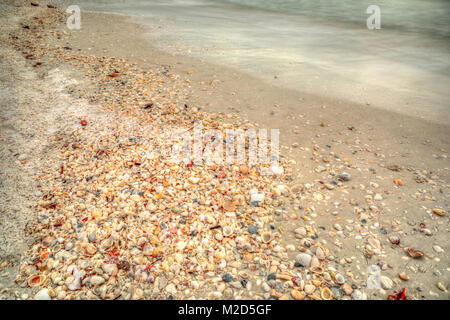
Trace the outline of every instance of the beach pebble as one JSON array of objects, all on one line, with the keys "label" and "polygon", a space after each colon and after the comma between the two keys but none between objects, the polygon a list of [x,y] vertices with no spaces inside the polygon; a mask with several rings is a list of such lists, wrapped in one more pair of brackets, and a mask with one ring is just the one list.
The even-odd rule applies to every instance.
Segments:
[{"label": "beach pebble", "polygon": [[343,181],[350,181],[351,177],[350,174],[349,174],[345,172],[342,173],[338,175],[338,180]]}]

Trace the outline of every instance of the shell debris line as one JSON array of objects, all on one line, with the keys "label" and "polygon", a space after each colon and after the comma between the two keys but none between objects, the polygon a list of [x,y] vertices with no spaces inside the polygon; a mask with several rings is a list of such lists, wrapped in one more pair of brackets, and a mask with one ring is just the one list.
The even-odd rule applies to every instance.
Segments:
[{"label": "shell debris line", "polygon": [[[435,173],[386,164],[378,148],[333,138],[332,142],[307,148],[297,143],[290,148],[280,148],[279,166],[197,162],[191,157],[185,161],[171,157],[172,147],[182,139],[173,132],[191,132],[197,123],[205,130],[215,129],[225,134],[228,130],[253,129],[259,126],[233,113],[209,112],[187,101],[193,96],[191,84],[164,66],[145,68],[125,58],[83,54],[70,45],[70,32],[64,27],[68,16],[65,10],[42,5],[32,6],[27,1],[16,1],[18,10],[25,12],[14,31],[0,35],[0,39],[22,57],[25,66],[45,79],[50,76],[62,83],[53,90],[60,90],[92,111],[77,117],[70,129],[54,131],[50,147],[54,151],[35,175],[36,186],[35,203],[36,218],[26,224],[25,232],[31,240],[15,277],[15,290],[26,290],[21,299],[239,299],[319,300],[410,299],[422,296],[423,284],[415,283],[428,267],[439,280],[434,282],[430,291],[441,297],[449,291],[444,267],[446,244],[441,242],[428,244],[420,237],[431,237],[448,227],[448,210],[445,203],[436,201],[437,188],[444,195],[446,187],[436,182]],[[305,166],[313,178],[307,180],[297,174],[301,166],[285,153],[285,149],[306,151]],[[400,199],[418,203],[415,218],[395,212]],[[330,145],[352,149],[348,159]],[[417,184],[422,187],[407,195],[401,192]],[[27,167],[31,159],[19,158],[18,165]],[[371,164],[360,170],[357,160],[362,159]],[[322,122],[312,130],[325,130],[329,124]],[[12,263],[0,261],[0,272]],[[345,131],[360,134],[352,125]],[[371,284],[378,285],[377,289],[367,288]],[[262,173],[272,169],[272,175]]]},{"label": "shell debris line", "polygon": [[[328,286],[339,286],[332,274],[324,281],[327,250],[308,236],[315,233],[310,226],[305,226],[301,245],[282,245],[282,234],[273,227],[274,216],[279,215],[285,202],[298,196],[299,189],[292,191],[289,187],[289,168],[286,160],[280,161],[284,174],[278,170],[276,175],[261,175],[259,166],[199,164],[172,161],[167,154],[174,142],[170,130],[183,126],[188,129],[197,121],[206,129],[213,128],[223,131],[235,128],[225,115],[205,112],[178,102],[183,90],[170,74],[140,70],[137,65],[124,59],[78,55],[71,54],[70,48],[53,47],[42,40],[51,36],[64,37],[51,28],[52,24],[60,23],[65,14],[54,8],[45,11],[45,27],[36,19],[28,20],[26,26],[10,37],[11,44],[35,67],[45,68],[50,63],[63,62],[85,72],[85,76],[91,83],[88,87],[68,86],[71,94],[100,105],[111,115],[108,119],[80,118],[79,127],[68,135],[55,139],[60,150],[58,158],[49,160],[49,164],[37,177],[41,198],[37,206],[38,218],[27,225],[26,232],[35,239],[21,264],[15,281],[19,286],[32,288],[36,299],[158,299],[163,298],[256,299],[271,298],[334,299]],[[247,123],[245,128],[254,127]]]}]

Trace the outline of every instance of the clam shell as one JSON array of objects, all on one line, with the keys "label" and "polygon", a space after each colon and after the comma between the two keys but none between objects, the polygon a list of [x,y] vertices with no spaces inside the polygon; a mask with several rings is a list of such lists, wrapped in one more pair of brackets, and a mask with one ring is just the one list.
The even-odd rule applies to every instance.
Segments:
[{"label": "clam shell", "polygon": [[233,228],[230,226],[224,226],[222,232],[225,237],[229,237],[230,236],[233,234]]},{"label": "clam shell", "polygon": [[338,273],[338,274],[335,275],[335,282],[338,284],[344,284],[345,282],[345,277],[342,275]]},{"label": "clam shell", "polygon": [[323,289],[322,287],[321,294],[321,298],[324,300],[331,300],[333,299],[333,295],[329,288],[328,287],[324,287]]},{"label": "clam shell", "polygon": [[324,271],[323,266],[322,268],[319,264],[319,266],[315,266],[310,269],[311,271],[312,272],[316,274],[320,275],[324,273]]},{"label": "clam shell", "polygon": [[296,300],[304,300],[304,295],[302,295],[300,291],[296,289],[293,289],[291,292],[291,296]]},{"label": "clam shell", "polygon": [[261,236],[262,241],[267,244],[268,243],[270,243],[273,239],[273,234],[271,232],[265,231],[267,232],[263,232]]},{"label": "clam shell", "polygon": [[28,278],[27,282],[30,287],[34,287],[42,285],[45,281],[46,279],[47,278],[43,276],[38,274],[34,274]]}]

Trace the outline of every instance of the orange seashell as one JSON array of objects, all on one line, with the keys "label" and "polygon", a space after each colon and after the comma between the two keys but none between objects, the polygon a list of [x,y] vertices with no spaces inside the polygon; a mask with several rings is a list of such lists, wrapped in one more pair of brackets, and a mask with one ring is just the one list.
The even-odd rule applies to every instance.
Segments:
[{"label": "orange seashell", "polygon": [[404,185],[403,181],[399,179],[395,179],[394,182],[395,184],[399,186],[403,186]]},{"label": "orange seashell", "polygon": [[332,292],[330,291],[328,287],[324,287],[321,292],[321,298],[324,300],[332,300],[333,296]]},{"label": "orange seashell", "polygon": [[407,248],[407,251],[409,255],[413,258],[417,259],[418,258],[422,258],[424,255],[424,253],[418,250],[415,250],[411,248]]},{"label": "orange seashell", "polygon": [[40,286],[41,285],[45,282],[46,278],[43,276],[36,274],[34,274],[28,278],[27,282],[30,287]]}]

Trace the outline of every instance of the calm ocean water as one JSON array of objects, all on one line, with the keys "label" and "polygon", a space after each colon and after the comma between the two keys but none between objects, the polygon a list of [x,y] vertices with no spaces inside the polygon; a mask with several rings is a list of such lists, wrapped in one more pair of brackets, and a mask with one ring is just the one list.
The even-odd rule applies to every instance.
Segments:
[{"label": "calm ocean water", "polygon": [[[162,49],[205,59],[214,63],[230,66],[283,86],[301,91],[340,99],[366,103],[436,121],[449,123],[450,116],[450,0],[445,0],[153,0],[81,0],[81,9],[121,13],[133,16],[134,20],[154,28],[147,37]],[[381,11],[381,30],[368,30],[366,26],[367,6],[377,4]]]}]

